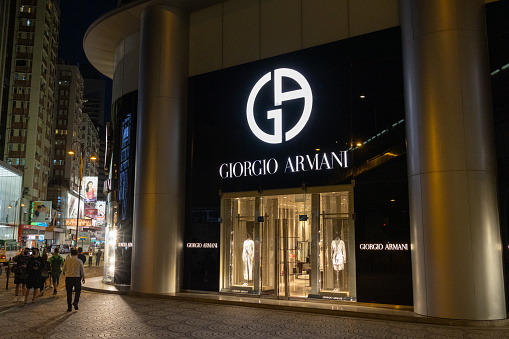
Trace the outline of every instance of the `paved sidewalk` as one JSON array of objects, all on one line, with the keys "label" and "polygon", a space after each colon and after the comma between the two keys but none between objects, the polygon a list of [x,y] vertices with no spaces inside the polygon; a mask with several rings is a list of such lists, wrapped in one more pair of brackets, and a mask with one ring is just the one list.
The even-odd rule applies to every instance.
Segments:
[{"label": "paved sidewalk", "polygon": [[204,303],[117,295],[92,292],[83,292],[78,311],[66,313],[66,303],[64,294],[40,299],[34,304],[22,305],[0,312],[0,338],[70,338],[80,337],[99,338],[110,337],[123,338],[146,337],[170,337],[175,338],[198,337],[251,338],[449,338],[509,338],[509,329],[470,328],[369,320],[323,315],[309,314],[235,306],[227,306]]},{"label": "paved sidewalk", "polygon": [[[431,338],[439,339],[452,338],[509,338],[509,327],[486,328],[474,327],[450,326],[364,319],[322,314],[314,314],[218,304],[194,301],[112,294],[83,291],[78,311],[68,313],[63,283],[54,297],[48,288],[45,296],[38,298],[34,304],[12,303],[14,287],[10,284],[9,290],[5,291],[5,271],[0,280],[0,308],[0,338],[71,338],[80,337],[99,338],[110,337],[123,338],[146,337],[171,337],[176,338],[199,337],[252,338]],[[87,278],[102,275],[102,267],[86,267]]]},{"label": "paved sidewalk", "polygon": [[[99,338],[110,337],[123,338],[146,337],[170,337],[175,338],[198,337],[251,338],[431,338],[439,339],[448,338],[509,338],[509,327],[487,328],[436,325],[363,319],[321,314],[313,314],[179,300],[164,298],[131,296],[83,291],[78,310],[67,314],[65,292],[62,284],[58,295],[54,296],[49,293],[32,304],[12,303],[13,287],[5,291],[5,276],[0,281],[4,283],[3,288],[0,292],[0,338],[73,338],[78,337]],[[102,268],[87,268],[88,277],[102,275]]]},{"label": "paved sidewalk", "polygon": [[[17,304],[13,303],[15,290],[14,277],[11,273],[9,280],[8,288],[6,291],[6,271],[4,268],[0,277],[0,312],[17,306]],[[85,274],[87,279],[95,277],[102,276],[103,272],[103,266],[91,266],[85,265]],[[60,285],[58,289],[58,296],[65,294],[65,277],[61,276],[60,281]],[[44,290],[44,296],[41,297],[35,300],[37,301],[42,300],[52,295],[54,289],[50,288]],[[29,296],[29,300],[31,300],[33,291],[31,291]],[[2,332],[0,327],[0,337]],[[21,290],[18,294],[21,295]]]}]

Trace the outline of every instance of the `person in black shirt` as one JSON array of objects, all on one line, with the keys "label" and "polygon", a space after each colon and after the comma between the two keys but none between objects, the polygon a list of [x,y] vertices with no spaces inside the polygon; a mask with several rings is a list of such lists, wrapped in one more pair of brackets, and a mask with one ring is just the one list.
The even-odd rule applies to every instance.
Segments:
[{"label": "person in black shirt", "polygon": [[25,299],[24,303],[26,304],[28,301],[28,297],[30,289],[34,288],[32,303],[34,303],[41,285],[42,283],[42,271],[44,267],[44,263],[43,259],[39,255],[39,249],[35,248],[33,250],[33,256],[29,259],[27,264],[28,272],[27,280],[26,285]]},{"label": "person in black shirt", "polygon": [[77,256],[83,263],[84,265],[86,262],[86,256],[82,253],[83,251],[82,247],[79,247],[78,250],[78,256]]},{"label": "person in black shirt", "polygon": [[29,254],[29,248],[25,248],[21,253],[13,258],[13,260],[16,264],[14,267],[14,282],[16,286],[15,289],[15,295],[14,302],[18,302],[19,299],[18,292],[19,294],[20,284],[22,288],[21,293],[22,299],[24,296],[26,291],[27,270],[28,272],[27,265],[28,261],[30,257]]}]

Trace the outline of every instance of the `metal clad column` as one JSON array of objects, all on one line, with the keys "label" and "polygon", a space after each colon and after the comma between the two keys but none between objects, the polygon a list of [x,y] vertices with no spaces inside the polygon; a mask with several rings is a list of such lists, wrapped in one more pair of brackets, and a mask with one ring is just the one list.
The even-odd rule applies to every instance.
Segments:
[{"label": "metal clad column", "polygon": [[496,183],[496,165],[487,46],[484,5],[484,0],[400,0],[401,13],[408,152],[408,164],[414,300],[414,309],[416,313],[428,316],[459,319],[485,320],[506,318]]},{"label": "metal clad column", "polygon": [[181,265],[183,250],[183,239],[185,179],[185,147],[188,53],[188,17],[176,9],[154,4],[143,11],[141,22],[140,73],[139,77],[136,175],[134,216],[134,237],[132,265],[132,291],[146,293],[172,293],[180,290],[182,274]]}]

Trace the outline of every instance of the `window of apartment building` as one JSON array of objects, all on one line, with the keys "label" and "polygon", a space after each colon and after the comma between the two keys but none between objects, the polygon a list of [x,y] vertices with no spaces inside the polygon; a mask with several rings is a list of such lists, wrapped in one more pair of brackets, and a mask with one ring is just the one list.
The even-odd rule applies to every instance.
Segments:
[{"label": "window of apartment building", "polygon": [[8,164],[12,164],[12,158],[7,158],[7,162]]},{"label": "window of apartment building", "polygon": [[24,166],[26,163],[26,159],[24,158],[22,158],[22,165]]}]

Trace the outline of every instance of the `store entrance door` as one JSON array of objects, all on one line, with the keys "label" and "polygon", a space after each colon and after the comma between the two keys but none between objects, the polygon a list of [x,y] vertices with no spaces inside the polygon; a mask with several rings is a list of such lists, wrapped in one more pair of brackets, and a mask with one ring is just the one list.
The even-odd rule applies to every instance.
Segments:
[{"label": "store entrance door", "polygon": [[237,197],[232,194],[222,198],[222,212],[221,279],[220,284],[222,292],[244,293],[286,299],[293,297],[318,297],[338,299],[350,298],[354,295],[355,277],[351,275],[355,270],[353,244],[353,224],[350,200],[352,195],[347,190],[336,192],[320,192],[317,188],[316,192],[295,194],[273,194]]},{"label": "store entrance door", "polygon": [[[268,284],[279,288],[269,291],[276,297],[286,298],[293,297],[307,297],[311,292],[310,276],[311,272],[310,257],[310,250],[311,232],[309,215],[310,205],[310,195],[302,194],[290,194],[264,197],[264,203],[265,223],[269,223],[263,228],[269,232],[263,241],[262,260],[262,273],[267,272],[269,278],[274,277],[274,284]],[[263,262],[270,265],[264,267]]]}]

